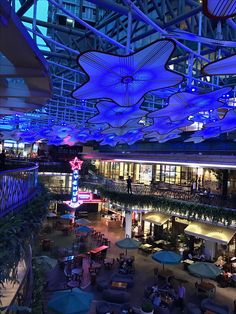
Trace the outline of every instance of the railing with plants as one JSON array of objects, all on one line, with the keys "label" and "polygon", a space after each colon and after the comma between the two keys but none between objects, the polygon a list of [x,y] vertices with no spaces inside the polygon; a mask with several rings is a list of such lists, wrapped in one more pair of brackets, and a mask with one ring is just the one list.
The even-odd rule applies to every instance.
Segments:
[{"label": "railing with plants", "polygon": [[38,165],[34,163],[23,163],[21,168],[19,164],[17,169],[8,170],[4,170],[0,172],[0,218],[8,213],[13,211],[20,207],[23,204],[33,197],[38,187]]},{"label": "railing with plants", "polygon": [[[6,281],[14,283],[19,281],[17,273],[19,262],[25,259],[28,254],[29,247],[37,237],[47,213],[50,199],[50,194],[43,187],[37,196],[31,201],[26,204],[17,212],[13,212],[1,218],[0,223],[0,295],[4,296],[5,292],[4,285]],[[31,261],[28,266],[29,267],[31,265]]]},{"label": "railing with plants", "polygon": [[233,210],[223,209],[225,208],[200,204],[192,202],[182,201],[154,195],[130,194],[122,192],[117,191],[113,191],[108,188],[104,185],[81,182],[79,186],[83,186],[92,190],[97,190],[100,192],[101,196],[109,199],[114,202],[124,205],[124,207],[128,209],[137,206],[141,208],[145,207],[149,207],[155,210],[178,216],[186,218],[190,220],[200,220],[207,221],[228,226],[232,226],[233,222],[236,223],[236,212]]}]

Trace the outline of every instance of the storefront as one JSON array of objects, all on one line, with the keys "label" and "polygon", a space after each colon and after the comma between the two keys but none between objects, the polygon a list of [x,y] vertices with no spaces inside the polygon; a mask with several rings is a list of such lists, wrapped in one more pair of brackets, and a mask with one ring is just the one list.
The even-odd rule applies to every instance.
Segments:
[{"label": "storefront", "polygon": [[203,252],[202,252],[205,256],[207,260],[213,260],[220,255],[236,256],[235,247],[235,229],[232,229],[205,223],[195,222],[191,222],[184,230],[185,234],[193,237],[202,239],[202,246]]},{"label": "storefront", "polygon": [[151,212],[146,214],[142,217],[144,224],[143,228],[144,230],[144,234],[148,234],[152,236],[154,240],[162,238],[164,233],[167,233],[170,227],[170,223],[171,215],[166,214],[158,212]]},{"label": "storefront", "polygon": [[97,160],[95,164],[99,171],[102,175],[115,181],[125,181],[130,175],[134,183],[141,183],[148,185],[152,183],[157,185],[157,187],[177,190],[181,187],[186,188],[189,192],[191,188],[197,191],[209,188],[212,193],[217,194],[222,193],[223,181],[227,180],[227,186],[230,193],[234,194],[236,183],[236,171],[230,169],[227,173],[227,179],[223,178],[223,169],[211,169],[199,167],[190,167],[182,165],[147,163],[142,163],[115,161],[99,161]]}]

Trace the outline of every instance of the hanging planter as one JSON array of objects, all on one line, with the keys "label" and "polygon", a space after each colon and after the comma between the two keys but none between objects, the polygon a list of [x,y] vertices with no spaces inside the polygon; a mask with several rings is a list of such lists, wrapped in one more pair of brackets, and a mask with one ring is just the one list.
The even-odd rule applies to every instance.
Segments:
[{"label": "hanging planter", "polygon": [[113,191],[107,190],[102,186],[98,185],[93,185],[85,184],[86,187],[92,190],[96,189],[99,190],[102,196],[107,198],[114,202],[122,204],[126,207],[131,207],[136,206],[140,207],[151,206],[155,210],[159,210],[168,213],[173,214],[173,212],[180,216],[191,219],[196,219],[196,217],[201,220],[204,216],[204,221],[208,217],[210,221],[217,223],[224,218],[224,224],[228,226],[235,220],[235,215],[233,211],[227,210],[220,208],[199,204],[194,204],[190,202],[185,202],[173,199],[170,199],[158,196],[150,195],[133,194],[129,194],[122,192]]}]

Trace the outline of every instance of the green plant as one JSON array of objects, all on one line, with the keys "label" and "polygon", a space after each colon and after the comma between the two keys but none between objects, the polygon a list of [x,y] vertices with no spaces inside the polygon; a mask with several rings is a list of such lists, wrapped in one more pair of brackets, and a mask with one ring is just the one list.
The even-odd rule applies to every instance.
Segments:
[{"label": "green plant", "polygon": [[157,210],[171,214],[174,212],[178,215],[190,219],[204,219],[204,220],[208,217],[211,221],[217,223],[223,219],[225,225],[230,226],[230,223],[235,219],[235,215],[234,211],[228,210],[227,211],[221,208],[208,205],[198,204],[186,201],[182,201],[175,199],[170,199],[158,196],[152,195],[148,195],[128,194],[123,192],[113,191],[106,189],[106,187],[99,185],[90,185],[86,183],[84,186],[89,189],[93,190],[98,189],[102,197],[109,198],[111,201],[122,204],[127,208],[134,206],[145,207],[151,206],[153,210]]},{"label": "green plant", "polygon": [[153,305],[150,301],[146,300],[145,300],[142,305],[141,307],[142,311],[148,313],[153,311]]},{"label": "green plant", "polygon": [[0,220],[0,283],[3,287],[6,280],[7,280],[13,283],[17,281],[17,267],[19,262],[24,256],[29,244],[31,244],[42,226],[42,223],[45,218],[48,211],[48,206],[50,199],[50,195],[46,189],[42,188],[41,193],[34,199],[24,206],[16,213],[12,213],[5,216]]}]

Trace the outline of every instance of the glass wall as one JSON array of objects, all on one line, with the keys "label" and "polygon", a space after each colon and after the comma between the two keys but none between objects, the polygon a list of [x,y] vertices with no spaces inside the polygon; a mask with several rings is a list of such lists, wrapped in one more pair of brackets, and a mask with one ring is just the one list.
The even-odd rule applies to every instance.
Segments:
[{"label": "glass wall", "polygon": [[[163,185],[171,186],[177,185],[190,187],[195,182],[196,190],[205,189],[210,187],[212,192],[219,192],[220,188],[220,176],[221,170],[208,169],[204,169],[200,167],[192,167],[163,164],[152,164],[125,162],[96,161],[96,163],[100,173],[106,177],[115,180],[126,180],[130,175],[134,183],[140,183],[149,184],[152,182]],[[230,171],[229,182],[229,190],[236,190],[236,171]]]}]

